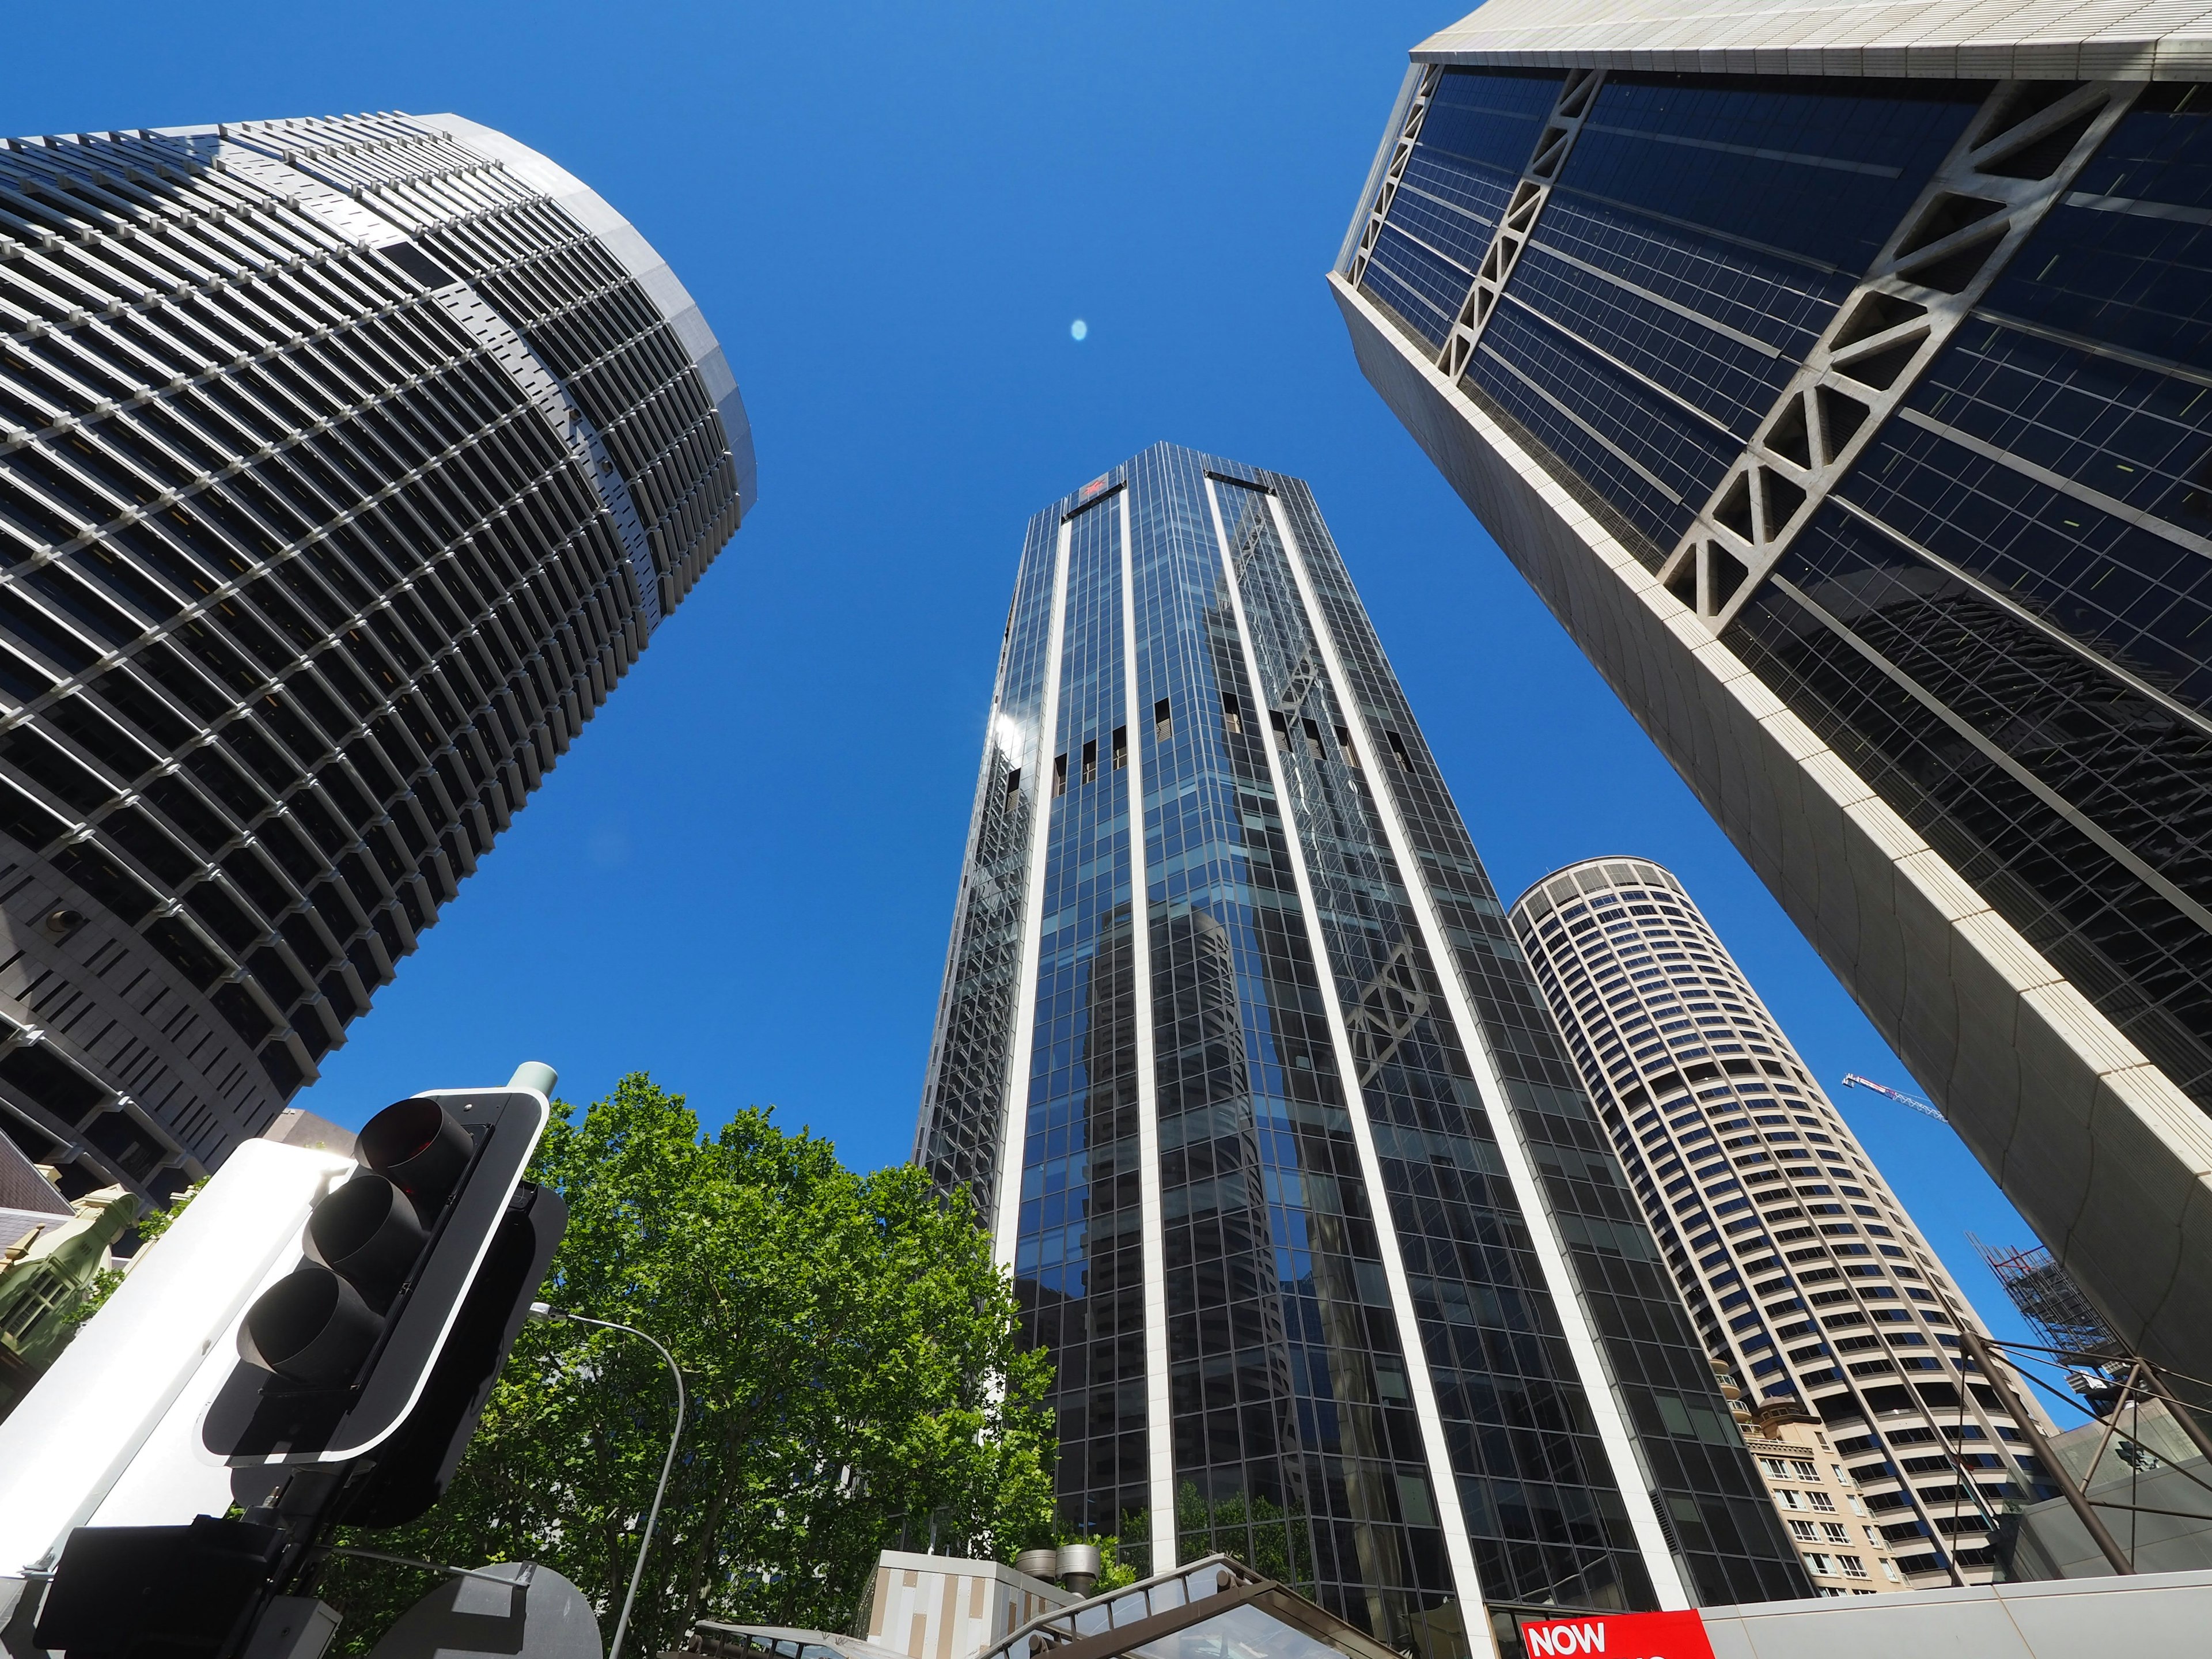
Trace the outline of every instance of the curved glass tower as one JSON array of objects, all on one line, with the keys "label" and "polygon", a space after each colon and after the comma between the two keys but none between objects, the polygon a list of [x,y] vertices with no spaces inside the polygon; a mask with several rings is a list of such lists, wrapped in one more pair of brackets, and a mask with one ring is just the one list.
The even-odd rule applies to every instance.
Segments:
[{"label": "curved glass tower", "polygon": [[2021,1423],[1962,1348],[1958,1328],[1975,1317],[1966,1298],[1677,878],[1643,860],[1587,860],[1542,878],[1514,902],[1510,919],[1710,1352],[1747,1380],[1761,1407],[1795,1403],[1816,1413],[1875,1519],[1834,1514],[1784,1517],[1835,1588],[1849,1588],[1889,1552],[1914,1588],[1990,1580],[1998,1522],[2009,1504],[2045,1497],[2037,1423]]},{"label": "curved glass tower", "polygon": [[1032,1337],[1054,1352],[1064,1520],[1121,1539],[1154,1570],[1226,1549],[1401,1647],[1435,1655],[1491,1650],[1486,1606],[1682,1606],[1806,1594],[1807,1586],[1495,896],[1304,484],[1164,444],[1105,474],[1031,520],[1001,659],[915,1154],[942,1185],[971,1194],[1013,1273]]},{"label": "curved glass tower", "polygon": [[65,1192],[117,1182],[159,1197],[267,1126],[383,983],[735,528],[754,491],[750,435],[727,363],[680,283],[619,215],[545,157],[461,118],[385,115],[14,139],[0,155],[0,1127],[33,1158],[62,1166]]}]

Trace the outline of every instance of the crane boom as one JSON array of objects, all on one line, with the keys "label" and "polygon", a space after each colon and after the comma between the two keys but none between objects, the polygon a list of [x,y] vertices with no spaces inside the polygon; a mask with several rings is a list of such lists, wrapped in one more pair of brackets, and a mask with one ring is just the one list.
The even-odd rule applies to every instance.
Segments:
[{"label": "crane boom", "polygon": [[1860,1087],[1881,1095],[1940,1122],[1948,1122],[1948,1118],[1941,1110],[1926,1101],[1874,1081],[1858,1074],[1846,1074],[1842,1080],[1845,1087]]}]

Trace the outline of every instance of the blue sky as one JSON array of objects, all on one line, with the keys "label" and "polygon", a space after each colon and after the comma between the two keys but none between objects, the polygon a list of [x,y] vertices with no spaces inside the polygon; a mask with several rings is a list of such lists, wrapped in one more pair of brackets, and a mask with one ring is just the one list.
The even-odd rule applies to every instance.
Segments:
[{"label": "blue sky", "polygon": [[[751,1102],[834,1138],[849,1162],[871,1168],[908,1154],[999,638],[1027,514],[1147,444],[1170,439],[1309,478],[1504,896],[1569,860],[1620,852],[1659,859],[1681,876],[1825,1082],[1855,1070],[1910,1088],[1910,1079],[1729,845],[1359,376],[1324,283],[1413,42],[1456,16],[1450,3],[878,5],[383,3],[346,8],[233,3],[21,8],[9,20],[9,131],[34,133],[376,109],[464,112],[542,149],[597,188],[669,258],[720,335],[756,422],[762,493],[754,514],[300,1103],[347,1124],[417,1088],[499,1081],[524,1057],[551,1061],[579,1101],[643,1068],[716,1120]],[[1972,1158],[1940,1125],[1849,1091],[1839,1103],[1940,1251],[2001,1331],[2019,1328],[1964,1238],[2033,1242]]]}]

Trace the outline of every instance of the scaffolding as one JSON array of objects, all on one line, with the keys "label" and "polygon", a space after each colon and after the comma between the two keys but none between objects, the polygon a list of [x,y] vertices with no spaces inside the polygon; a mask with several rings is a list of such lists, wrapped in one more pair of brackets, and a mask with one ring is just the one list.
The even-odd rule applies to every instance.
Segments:
[{"label": "scaffolding", "polygon": [[2045,1246],[2021,1250],[1991,1246],[1970,1233],[1972,1242],[2025,1321],[2049,1347],[2099,1364],[2125,1354],[2119,1340]]}]

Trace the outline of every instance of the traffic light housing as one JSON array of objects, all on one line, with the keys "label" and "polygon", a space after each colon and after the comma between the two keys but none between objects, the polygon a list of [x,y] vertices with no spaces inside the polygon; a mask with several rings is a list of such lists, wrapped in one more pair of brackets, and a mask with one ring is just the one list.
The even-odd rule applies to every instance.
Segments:
[{"label": "traffic light housing", "polygon": [[304,1261],[256,1299],[239,1325],[238,1359],[201,1421],[204,1446],[236,1468],[348,1464],[331,1517],[385,1526],[410,1519],[441,1492],[544,1273],[566,1220],[560,1198],[521,1179],[550,1115],[543,1093],[510,1088],[425,1092],[386,1108],[360,1132],[357,1169],[313,1206],[303,1236]]}]

